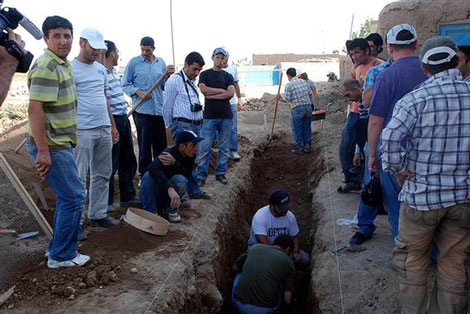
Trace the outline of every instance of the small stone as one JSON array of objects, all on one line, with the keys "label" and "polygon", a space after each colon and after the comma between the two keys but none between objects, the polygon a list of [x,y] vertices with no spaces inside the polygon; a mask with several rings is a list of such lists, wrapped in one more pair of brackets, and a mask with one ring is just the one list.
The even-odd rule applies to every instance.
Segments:
[{"label": "small stone", "polygon": [[95,271],[90,271],[87,276],[86,280],[86,284],[89,288],[90,287],[96,286],[97,282],[97,276]]},{"label": "small stone", "polygon": [[138,272],[137,268],[131,268],[130,271],[131,273],[136,274]]},{"label": "small stone", "polygon": [[110,278],[109,273],[105,273],[107,272],[103,273],[101,277],[101,281],[102,281],[104,285],[108,285],[110,280]]},{"label": "small stone", "polygon": [[88,286],[83,282],[79,283],[77,286],[79,287],[77,288],[84,289]]},{"label": "small stone", "polygon": [[70,297],[72,295],[76,293],[76,291],[73,287],[69,286],[65,287],[63,295],[66,297]]},{"label": "small stone", "polygon": [[34,283],[36,283],[38,280],[35,278],[33,278],[31,282]]},{"label": "small stone", "polygon": [[119,278],[114,271],[110,271],[112,272],[109,272],[109,278],[112,282],[116,282],[119,281]]},{"label": "small stone", "polygon": [[75,295],[73,294],[71,295],[70,295],[68,299],[70,300],[74,300],[75,299]]},{"label": "small stone", "polygon": [[11,303],[8,307],[8,309],[13,309],[14,305],[12,304]]},{"label": "small stone", "polygon": [[76,287],[77,286],[84,281],[83,280],[83,279],[79,277],[73,279],[73,283]]},{"label": "small stone", "polygon": [[61,296],[65,295],[64,294],[64,291],[65,287],[63,286],[56,286],[52,288],[54,294]]}]

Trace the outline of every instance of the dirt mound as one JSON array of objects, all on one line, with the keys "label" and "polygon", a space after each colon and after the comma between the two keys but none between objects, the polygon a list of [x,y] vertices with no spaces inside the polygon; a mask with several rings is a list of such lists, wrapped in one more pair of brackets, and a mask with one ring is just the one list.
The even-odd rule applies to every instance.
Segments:
[{"label": "dirt mound", "polygon": [[89,228],[87,230],[89,238],[81,247],[84,252],[94,252],[99,251],[127,253],[138,253],[148,251],[156,248],[162,244],[183,238],[187,235],[184,232],[178,231],[169,232],[166,236],[156,236],[139,230],[130,225],[125,222],[121,222],[111,229]]}]

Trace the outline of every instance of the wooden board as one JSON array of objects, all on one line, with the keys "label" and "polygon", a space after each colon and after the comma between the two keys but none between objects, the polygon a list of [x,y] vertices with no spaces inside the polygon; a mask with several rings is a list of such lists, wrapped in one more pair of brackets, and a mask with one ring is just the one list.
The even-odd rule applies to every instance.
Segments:
[{"label": "wooden board", "polygon": [[4,172],[6,176],[13,186],[34,217],[48,238],[52,238],[52,229],[48,222],[34,202],[29,194],[15,173],[2,153],[0,153],[0,166]]}]

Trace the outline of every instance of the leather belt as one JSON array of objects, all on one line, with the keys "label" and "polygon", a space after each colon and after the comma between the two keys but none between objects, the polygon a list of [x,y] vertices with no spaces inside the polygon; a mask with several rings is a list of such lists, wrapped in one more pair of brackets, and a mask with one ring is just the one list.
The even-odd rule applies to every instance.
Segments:
[{"label": "leather belt", "polygon": [[202,122],[202,120],[191,120],[181,117],[176,117],[178,118],[174,118],[173,120],[187,123],[192,124],[197,126],[201,124]]}]

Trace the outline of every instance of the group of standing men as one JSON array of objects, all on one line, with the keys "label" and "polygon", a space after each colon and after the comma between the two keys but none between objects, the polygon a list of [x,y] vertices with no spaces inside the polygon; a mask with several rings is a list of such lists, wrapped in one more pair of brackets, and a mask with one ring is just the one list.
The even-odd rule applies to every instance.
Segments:
[{"label": "group of standing men", "polygon": [[[425,41],[417,57],[417,32],[410,24],[400,24],[393,27],[385,36],[390,59],[383,62],[374,56],[372,46],[366,46],[366,39],[356,39],[347,43],[348,52],[355,63],[351,78],[343,83],[342,94],[358,104],[358,112],[350,111],[344,128],[340,153],[341,161],[345,175],[345,184],[338,189],[341,194],[361,189],[358,178],[352,165],[360,165],[361,155],[365,157],[364,182],[368,182],[371,175],[380,179],[381,195],[375,199],[382,200],[387,213],[394,246],[394,264],[399,276],[400,301],[403,313],[466,313],[468,308],[468,253],[470,249],[470,198],[469,194],[470,134],[470,48],[465,45],[459,46],[449,37],[436,36]],[[383,203],[378,201],[374,206],[365,205],[361,198],[358,210],[358,230],[350,240],[351,245],[357,245],[372,237],[375,228],[374,221]],[[438,274],[429,305],[427,301],[427,273],[432,259],[436,262]]]},{"label": "group of standing men", "polygon": [[[93,28],[84,28],[80,35],[80,53],[70,63],[67,58],[71,50],[73,38],[73,26],[67,19],[59,16],[50,16],[44,22],[42,28],[47,49],[35,62],[28,75],[28,86],[30,90],[29,119],[27,134],[27,150],[40,176],[46,180],[57,196],[53,227],[54,232],[46,254],[49,268],[80,266],[89,261],[89,256],[77,253],[76,241],[88,239],[84,229],[85,211],[88,179],[88,219],[91,227],[111,228],[117,223],[106,214],[114,210],[114,175],[119,173],[120,207],[127,207],[142,203],[145,209],[154,212],[160,208],[172,223],[182,220],[176,210],[185,203],[185,198],[210,198],[200,189],[207,177],[209,158],[215,137],[217,137],[219,150],[215,179],[227,185],[226,171],[228,159],[239,160],[236,121],[237,107],[235,93],[241,102],[236,69],[228,65],[228,52],[223,48],[214,49],[213,57],[214,67],[201,73],[199,87],[205,98],[205,107],[201,106],[195,80],[205,63],[201,55],[194,51],[186,57],[183,70],[174,75],[175,68],[154,55],[155,45],[151,37],[141,39],[141,55],[131,59],[126,68],[122,82],[114,68],[119,58],[119,51],[114,42],[105,40],[100,32]],[[139,150],[138,163],[135,157],[130,123],[124,93],[131,97],[134,104],[140,101],[140,105],[133,115],[136,126]],[[138,165],[143,188],[138,200],[134,180]],[[167,149],[166,126],[171,128],[175,146]],[[161,84],[152,90],[151,86],[161,77]],[[197,145],[200,141],[201,149],[198,153]]]}]

